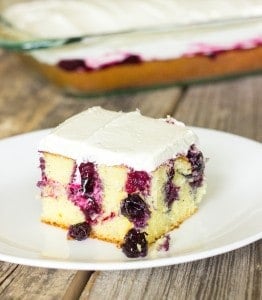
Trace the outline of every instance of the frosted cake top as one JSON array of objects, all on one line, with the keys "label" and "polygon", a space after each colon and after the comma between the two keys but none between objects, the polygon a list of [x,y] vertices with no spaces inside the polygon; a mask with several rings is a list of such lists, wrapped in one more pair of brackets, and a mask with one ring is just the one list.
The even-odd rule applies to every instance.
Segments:
[{"label": "frosted cake top", "polygon": [[99,164],[104,164],[109,166],[120,165],[125,165],[136,170],[152,171],[167,160],[171,158],[175,158],[177,154],[186,154],[190,146],[198,141],[195,134],[182,123],[171,118],[163,119],[155,119],[141,115],[140,111],[129,112],[129,113],[109,111],[98,107],[93,107],[68,119],[57,127],[51,131],[51,133],[42,139],[39,146],[39,151],[43,151],[61,155],[75,159],[78,163],[90,161]]}]

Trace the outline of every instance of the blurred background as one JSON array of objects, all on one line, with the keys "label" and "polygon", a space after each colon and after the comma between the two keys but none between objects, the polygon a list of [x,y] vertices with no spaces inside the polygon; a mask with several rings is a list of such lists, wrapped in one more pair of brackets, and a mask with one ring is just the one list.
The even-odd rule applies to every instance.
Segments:
[{"label": "blurred background", "polygon": [[262,68],[262,2],[255,0],[220,1],[218,6],[216,1],[200,0],[196,1],[158,0],[136,0],[132,1],[116,0],[109,1],[103,0],[33,0],[14,0],[8,1],[0,0],[0,47],[17,54],[25,63],[57,85],[66,93],[84,96],[115,93],[156,88],[175,85],[184,86],[189,84],[235,77],[245,74],[259,73]]}]

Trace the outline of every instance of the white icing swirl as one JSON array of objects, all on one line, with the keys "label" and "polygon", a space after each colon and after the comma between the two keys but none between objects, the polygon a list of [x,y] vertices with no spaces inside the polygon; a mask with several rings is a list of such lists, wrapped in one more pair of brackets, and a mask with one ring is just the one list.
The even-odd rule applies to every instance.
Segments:
[{"label": "white icing swirl", "polygon": [[39,151],[44,151],[61,155],[75,159],[78,163],[89,161],[110,166],[119,165],[125,165],[136,170],[152,171],[167,160],[176,157],[177,154],[186,153],[191,145],[197,142],[197,138],[195,134],[181,122],[172,121],[168,123],[165,119],[155,119],[143,116],[137,111],[128,113],[108,111],[98,107],[94,107],[70,118],[56,128],[40,142]]}]

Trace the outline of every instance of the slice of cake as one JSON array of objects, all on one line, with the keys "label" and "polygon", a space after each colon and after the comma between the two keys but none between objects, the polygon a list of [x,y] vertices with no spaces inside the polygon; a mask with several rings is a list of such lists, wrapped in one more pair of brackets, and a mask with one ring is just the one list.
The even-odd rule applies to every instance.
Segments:
[{"label": "slice of cake", "polygon": [[129,257],[138,257],[147,255],[148,245],[164,235],[177,226],[196,211],[199,203],[205,191],[204,174],[205,165],[203,156],[197,147],[197,139],[194,133],[183,124],[170,117],[163,119],[155,119],[143,116],[137,111],[128,113],[108,111],[98,107],[94,107],[70,118],[56,128],[40,142],[39,148],[42,177],[38,184],[41,190],[42,210],[41,221],[68,229],[68,237],[79,240],[84,239],[88,236],[115,243],[121,246],[125,254]]}]

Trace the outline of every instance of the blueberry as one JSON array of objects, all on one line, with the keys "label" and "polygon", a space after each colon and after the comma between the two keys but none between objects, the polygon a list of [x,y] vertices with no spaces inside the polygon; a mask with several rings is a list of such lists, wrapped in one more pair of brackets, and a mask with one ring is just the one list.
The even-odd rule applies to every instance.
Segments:
[{"label": "blueberry", "polygon": [[192,166],[193,171],[202,172],[204,168],[204,160],[202,152],[198,150],[196,146],[194,145],[192,145],[189,150],[187,154],[187,157],[190,162]]},{"label": "blueberry", "polygon": [[86,222],[82,222],[84,223],[73,224],[75,225],[70,225],[68,232],[68,238],[70,239],[74,239],[80,241],[86,239],[89,235],[91,231],[91,226]]},{"label": "blueberry", "polygon": [[81,176],[81,184],[83,192],[83,194],[88,196],[89,195],[93,193],[95,184],[96,174],[95,167],[93,163],[89,162],[85,163],[81,163],[79,167],[79,171]]},{"label": "blueberry", "polygon": [[192,145],[188,151],[187,156],[188,159],[191,164],[192,169],[192,173],[189,177],[189,181],[191,186],[196,188],[201,186],[203,181],[204,175],[205,162],[204,159],[202,152],[198,150],[196,146],[194,145]]},{"label": "blueberry", "polygon": [[127,257],[131,258],[144,257],[147,255],[148,249],[148,244],[146,238],[146,234],[145,232],[141,232],[133,228],[134,229],[129,230],[126,235],[124,239],[124,243],[122,246],[122,250]]},{"label": "blueberry", "polygon": [[84,60],[78,59],[73,59],[69,60],[60,60],[58,64],[59,67],[67,71],[84,70],[86,69],[86,66]]},{"label": "blueberry", "polygon": [[94,185],[95,183],[93,179],[93,178],[85,178],[81,180],[81,182],[82,190],[85,195],[89,195],[93,193],[94,189]]},{"label": "blueberry", "polygon": [[85,163],[81,163],[79,167],[79,171],[80,171],[81,178],[90,178],[94,177],[95,171],[95,167],[93,163],[89,162]]},{"label": "blueberry", "polygon": [[121,213],[126,217],[130,220],[129,221],[133,222],[135,226],[139,228],[147,226],[146,225],[146,223],[150,216],[150,211],[147,204],[145,202],[138,194],[130,194],[126,199],[122,200],[121,205]]},{"label": "blueberry", "polygon": [[179,187],[175,186],[174,182],[173,184],[173,180],[175,173],[174,166],[172,166],[168,172],[167,175],[167,181],[164,187],[165,197],[165,201],[167,205],[168,208],[170,209],[174,201],[178,199],[179,197]]}]

